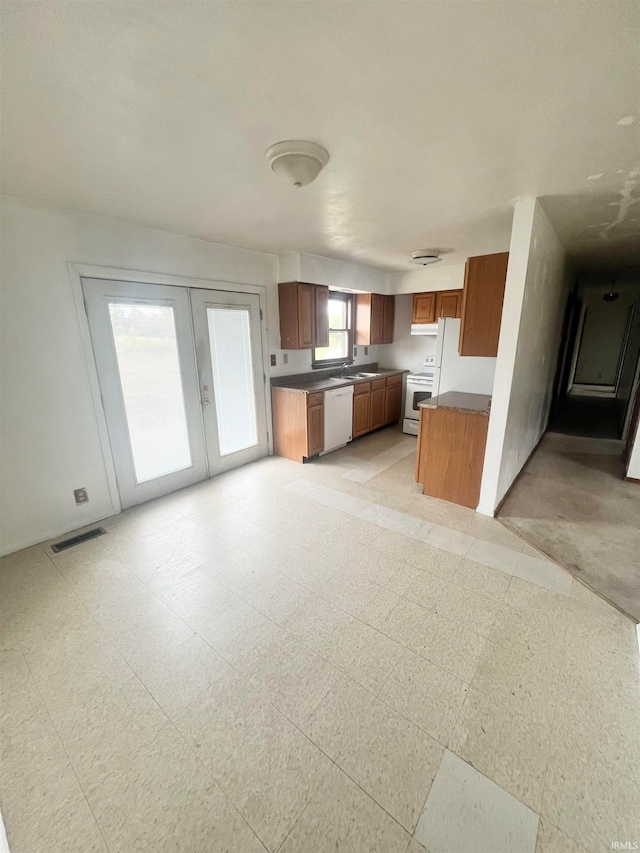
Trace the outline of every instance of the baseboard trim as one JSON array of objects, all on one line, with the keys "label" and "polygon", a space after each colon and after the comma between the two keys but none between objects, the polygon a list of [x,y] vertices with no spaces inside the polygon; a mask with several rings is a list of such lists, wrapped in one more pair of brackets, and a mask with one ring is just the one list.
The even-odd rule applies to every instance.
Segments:
[{"label": "baseboard trim", "polygon": [[476,509],[476,512],[485,516],[494,517],[495,513],[492,509],[478,505]]}]

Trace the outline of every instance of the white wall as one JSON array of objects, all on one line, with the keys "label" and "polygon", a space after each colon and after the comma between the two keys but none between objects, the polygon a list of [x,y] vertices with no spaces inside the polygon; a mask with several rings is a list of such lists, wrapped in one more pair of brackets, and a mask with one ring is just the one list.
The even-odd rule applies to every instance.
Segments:
[{"label": "white wall", "polygon": [[477,511],[492,515],[539,440],[547,425],[568,287],[565,252],[538,201],[532,198],[517,200],[515,207],[495,378],[479,506]]},{"label": "white wall", "polygon": [[459,289],[463,288],[465,264],[447,265],[440,263],[426,267],[419,267],[405,272],[389,273],[387,277],[387,293],[392,294],[413,293]]},{"label": "white wall", "polygon": [[412,313],[412,296],[408,294],[395,296],[394,344],[380,347],[380,364],[384,367],[407,369],[413,372],[421,372],[424,358],[428,355],[435,355],[436,341],[436,336],[412,336],[410,332]]},{"label": "white wall", "polygon": [[364,265],[301,252],[298,256],[300,281],[359,291],[380,293],[384,295],[387,291],[387,273]]},{"label": "white wall", "polygon": [[[93,216],[31,205],[6,197],[2,199],[2,422],[0,428],[0,465],[2,484],[0,499],[0,554],[8,553],[106,517],[113,509],[76,307],[69,264],[85,264],[199,279],[266,286],[268,349],[276,355],[277,366],[270,371],[272,376],[311,371],[311,351],[289,351],[286,366],[280,349],[277,280],[283,280],[277,256],[216,244]],[[387,274],[367,267],[309,255],[291,255],[280,259],[281,270],[297,273],[291,278],[360,290],[386,292]],[[385,366],[384,347],[358,347],[357,365],[380,360]],[[91,498],[87,504],[75,506],[72,489],[85,486]]]},{"label": "white wall", "polygon": [[[68,263],[92,264],[213,280],[268,286],[269,291],[277,292],[278,257],[179,236],[97,217],[23,204],[10,199],[2,199],[2,420],[0,438],[1,492],[0,553],[7,553],[111,515],[112,507],[70,275]],[[88,488],[89,504],[75,506],[72,491],[81,486]]]},{"label": "white wall", "polygon": [[[589,278],[588,282],[578,287],[578,294],[585,304],[586,313],[573,383],[580,384],[615,385],[621,350],[625,337],[630,309],[633,303],[640,299],[640,281],[632,279],[612,282],[612,275],[592,273]],[[605,302],[602,297],[611,290],[618,292],[620,297],[614,302]]]}]

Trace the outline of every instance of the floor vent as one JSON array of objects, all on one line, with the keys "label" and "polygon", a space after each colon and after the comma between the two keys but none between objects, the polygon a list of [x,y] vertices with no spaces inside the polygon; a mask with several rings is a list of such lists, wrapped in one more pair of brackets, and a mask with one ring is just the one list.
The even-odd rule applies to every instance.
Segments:
[{"label": "floor vent", "polygon": [[106,533],[105,529],[98,527],[61,541],[51,546],[53,552],[57,553],[64,550],[102,535]]}]

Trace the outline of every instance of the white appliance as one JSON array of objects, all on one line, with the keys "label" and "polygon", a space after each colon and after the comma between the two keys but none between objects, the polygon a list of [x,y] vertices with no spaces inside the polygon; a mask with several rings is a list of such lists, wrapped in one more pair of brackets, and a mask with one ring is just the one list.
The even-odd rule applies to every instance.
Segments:
[{"label": "white appliance", "polygon": [[493,392],[496,358],[460,356],[458,352],[461,319],[449,318],[441,318],[437,325],[436,349],[435,356],[429,356],[424,359],[422,372],[408,374],[406,381],[405,409],[403,424],[403,433],[417,435],[419,430],[419,403],[423,400],[451,391],[455,391],[491,395]]},{"label": "white appliance", "polygon": [[410,334],[416,336],[416,335],[421,336],[436,336],[438,333],[438,323],[434,324],[412,324],[410,330]]},{"label": "white appliance", "polygon": [[418,435],[420,411],[418,405],[423,400],[436,396],[439,392],[440,370],[436,365],[436,356],[427,356],[424,360],[422,365],[424,369],[420,372],[408,374],[406,380],[405,407],[403,426],[403,433]]},{"label": "white appliance", "polygon": [[458,351],[461,320],[454,318],[441,318],[438,324],[439,329],[436,344],[435,366],[440,369],[438,394],[454,391],[490,395],[492,395],[495,372],[496,358],[484,357],[460,356]]},{"label": "white appliance", "polygon": [[329,452],[345,445],[352,440],[352,427],[354,386],[350,385],[324,392],[324,448],[323,453]]}]

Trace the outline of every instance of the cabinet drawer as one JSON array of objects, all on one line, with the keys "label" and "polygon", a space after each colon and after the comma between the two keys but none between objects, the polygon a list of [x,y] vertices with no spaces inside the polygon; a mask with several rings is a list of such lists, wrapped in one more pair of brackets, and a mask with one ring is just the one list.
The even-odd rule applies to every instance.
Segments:
[{"label": "cabinet drawer", "polygon": [[323,403],[323,392],[317,392],[319,393],[307,394],[307,406],[310,407],[324,404]]},{"label": "cabinet drawer", "polygon": [[372,391],[381,390],[379,389],[384,389],[386,384],[386,380],[384,378],[382,379],[373,380],[371,384]]},{"label": "cabinet drawer", "polygon": [[402,374],[391,376],[386,378],[386,387],[393,387],[398,386],[402,384]]},{"label": "cabinet drawer", "polygon": [[354,397],[362,394],[370,393],[371,389],[371,382],[365,382],[363,383],[358,383],[354,385]]}]

